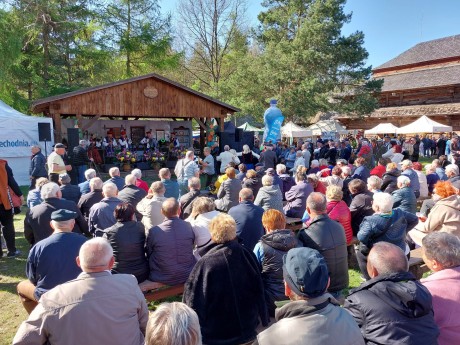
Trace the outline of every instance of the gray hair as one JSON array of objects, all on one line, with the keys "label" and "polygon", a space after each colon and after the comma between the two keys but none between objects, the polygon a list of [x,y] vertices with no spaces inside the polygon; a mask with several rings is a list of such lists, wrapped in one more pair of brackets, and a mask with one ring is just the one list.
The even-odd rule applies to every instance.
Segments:
[{"label": "gray hair", "polygon": [[319,167],[319,161],[317,160],[312,160],[310,166],[313,167]]},{"label": "gray hair", "polygon": [[387,213],[391,212],[393,207],[394,201],[393,196],[387,193],[379,192],[381,193],[374,193],[373,196],[373,206],[378,208],[379,213]]},{"label": "gray hair", "polygon": [[133,175],[138,179],[141,179],[142,175],[142,171],[140,169],[136,168],[137,169],[133,169],[131,173]]},{"label": "gray hair", "polygon": [[215,204],[213,199],[208,197],[197,197],[193,202],[192,207],[192,211],[190,215],[191,219],[195,219],[198,215],[210,212],[215,210]]},{"label": "gray hair", "polygon": [[428,259],[435,260],[441,265],[443,269],[455,267],[460,265],[460,240],[457,236],[450,233],[436,231],[427,234],[422,240],[422,244],[425,255]]},{"label": "gray hair", "polygon": [[404,159],[401,163],[401,167],[403,168],[407,167],[405,168],[412,168],[413,164],[411,163],[413,162],[407,159],[405,161]]},{"label": "gray hair", "polygon": [[342,174],[346,176],[350,176],[351,174],[351,169],[348,165],[344,165],[346,166],[341,167],[342,171]]},{"label": "gray hair", "polygon": [[401,248],[393,244],[386,242],[376,242],[373,246],[368,256],[368,261],[377,271],[379,275],[384,275],[401,272],[407,272],[409,268],[408,260],[405,254]]},{"label": "gray hair", "polygon": [[326,212],[327,206],[327,201],[326,196],[321,193],[317,192],[313,192],[308,196],[307,200],[307,204],[308,208],[316,213],[322,213]]},{"label": "gray hair", "polygon": [[113,167],[109,169],[109,175],[112,177],[121,175],[120,174],[120,172],[118,167]]},{"label": "gray hair", "polygon": [[136,176],[132,174],[128,174],[125,178],[125,185],[135,185],[137,180]]},{"label": "gray hair", "polygon": [[425,169],[427,174],[430,173],[434,173],[436,170],[436,168],[434,164],[427,164],[426,166],[425,164]]},{"label": "gray hair", "polygon": [[174,302],[170,303],[162,303],[150,317],[146,327],[145,344],[150,345],[160,344],[167,345],[202,345],[202,340],[200,326],[198,317],[195,311],[182,302]]},{"label": "gray hair", "polygon": [[303,155],[304,154],[300,151],[297,151],[296,153],[296,157],[302,157]]},{"label": "gray hair", "polygon": [[276,167],[276,172],[279,174],[284,174],[286,171],[286,166],[283,164],[277,164]]},{"label": "gray hair", "polygon": [[409,187],[410,185],[410,181],[409,177],[405,176],[406,175],[402,175],[398,177],[397,180],[398,185],[401,184],[402,184],[403,187]]},{"label": "gray hair", "polygon": [[80,265],[83,271],[92,270],[94,269],[107,267],[109,263],[113,256],[113,250],[110,244],[107,239],[101,237],[97,237],[87,241],[82,245],[80,249],[79,254]]},{"label": "gray hair", "polygon": [[264,175],[262,178],[262,185],[265,186],[272,186],[274,181],[274,178],[272,176],[268,175]]},{"label": "gray hair", "polygon": [[435,168],[440,166],[440,162],[439,159],[434,159],[432,162],[432,166],[433,164]]},{"label": "gray hair", "polygon": [[103,185],[103,181],[98,177],[94,177],[90,180],[89,184],[91,191],[98,190],[102,189]]},{"label": "gray hair", "polygon": [[154,195],[164,195],[166,189],[164,185],[161,181],[156,181],[151,184],[149,191],[150,192]]},{"label": "gray hair", "polygon": [[[84,173],[84,175],[87,180],[91,180],[92,178],[96,177],[97,174],[96,173],[95,169],[87,169]],[[109,173],[110,175],[110,171],[109,169]],[[113,169],[112,167],[111,169]]]},{"label": "gray hair", "polygon": [[191,159],[193,157],[194,153],[194,151],[187,151],[185,155],[186,158]]},{"label": "gray hair", "polygon": [[160,179],[164,179],[169,176],[170,178],[171,174],[171,173],[169,169],[167,168],[163,168],[159,170],[159,175]]},{"label": "gray hair", "polygon": [[373,189],[380,190],[380,189],[382,185],[382,178],[381,180],[378,176],[372,175],[367,180],[367,184]]},{"label": "gray hair", "polygon": [[247,201],[251,201],[254,199],[254,195],[252,190],[249,188],[242,188],[240,192],[239,193],[239,198],[242,200]]},{"label": "gray hair", "polygon": [[59,193],[60,189],[59,185],[53,182],[49,182],[42,186],[41,190],[40,191],[41,199],[44,200],[50,198],[57,197],[58,193]]},{"label": "gray hair", "polygon": [[79,143],[80,146],[86,146],[87,145],[87,141],[85,140],[80,140]]},{"label": "gray hair", "polygon": [[450,164],[445,167],[445,173],[447,174],[449,172],[453,172],[455,176],[459,175],[459,167],[455,164]]},{"label": "gray hair", "polygon": [[102,188],[103,194],[106,197],[114,197],[116,196],[118,192],[118,188],[117,187],[114,183],[110,182],[106,183],[105,183]]},{"label": "gray hair", "polygon": [[201,187],[201,183],[199,178],[197,177],[193,177],[188,180],[188,187],[194,189],[192,190],[197,190],[199,191]]},{"label": "gray hair", "polygon": [[230,150],[230,146],[229,145],[225,145],[224,147],[224,151],[229,151]]},{"label": "gray hair", "polygon": [[59,179],[62,184],[68,184],[72,181],[71,180],[70,176],[66,173],[59,175]]}]

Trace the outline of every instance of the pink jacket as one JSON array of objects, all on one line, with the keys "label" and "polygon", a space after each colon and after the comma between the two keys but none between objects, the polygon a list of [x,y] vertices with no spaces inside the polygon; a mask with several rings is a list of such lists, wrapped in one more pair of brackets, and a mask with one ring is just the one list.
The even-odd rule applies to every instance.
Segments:
[{"label": "pink jacket", "polygon": [[347,244],[351,243],[353,235],[351,224],[351,214],[349,209],[346,203],[342,200],[340,201],[329,201],[327,204],[327,213],[331,219],[338,221],[343,227],[345,231],[346,238]]},{"label": "pink jacket", "polygon": [[439,345],[443,345],[460,344],[460,266],[442,270],[434,273],[425,279],[421,279],[421,283],[428,288],[433,297],[432,301],[435,321],[439,328],[440,332],[438,339]]}]

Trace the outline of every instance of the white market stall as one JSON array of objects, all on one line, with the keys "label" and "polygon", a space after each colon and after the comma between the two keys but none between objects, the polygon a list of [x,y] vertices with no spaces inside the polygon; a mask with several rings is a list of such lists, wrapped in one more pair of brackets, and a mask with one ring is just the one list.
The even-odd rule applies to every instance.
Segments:
[{"label": "white market stall", "polygon": [[423,116],[411,123],[398,129],[396,134],[402,134],[425,133],[433,133],[452,132],[452,126],[445,125],[432,120],[424,115]]},{"label": "white market stall", "polygon": [[[53,124],[51,118],[30,116],[20,113],[0,100],[0,130],[1,134],[0,141],[0,158],[7,160],[10,167],[12,168],[15,179],[19,185],[30,185],[28,169],[29,169],[31,153],[31,146],[36,145],[41,147],[43,154],[45,154],[45,142],[39,142],[38,123],[50,123],[51,133],[53,133]],[[48,155],[52,150],[53,141],[47,143],[47,149]]]},{"label": "white market stall", "polygon": [[373,128],[365,131],[364,134],[367,135],[387,134],[396,134],[398,129],[399,128],[395,126],[391,123],[381,123]]},{"label": "white market stall", "polygon": [[281,127],[281,132],[283,137],[291,138],[298,138],[311,137],[312,135],[312,131],[305,128],[299,126],[290,121],[285,125]]},{"label": "white market stall", "polygon": [[313,135],[321,136],[325,139],[337,139],[340,135],[344,135],[348,134],[348,130],[344,127],[337,121],[333,120],[321,120],[314,124],[309,126],[308,129],[311,130]]},{"label": "white market stall", "polygon": [[240,126],[237,127],[244,130],[243,131],[261,132],[265,131],[264,130],[251,125],[247,122]]}]

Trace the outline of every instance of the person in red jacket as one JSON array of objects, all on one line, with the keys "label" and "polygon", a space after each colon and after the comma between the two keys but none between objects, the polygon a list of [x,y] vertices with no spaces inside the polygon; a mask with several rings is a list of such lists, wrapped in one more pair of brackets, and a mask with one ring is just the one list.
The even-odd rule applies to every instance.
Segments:
[{"label": "person in red jacket", "polygon": [[370,175],[375,175],[382,179],[383,177],[383,175],[386,171],[386,166],[389,162],[388,159],[384,158],[380,158],[378,161],[378,165],[370,171]]},{"label": "person in red jacket", "polygon": [[343,194],[342,188],[334,185],[329,185],[326,190],[327,208],[326,210],[329,217],[330,218],[340,223],[343,227],[345,231],[347,246],[352,244],[353,233],[351,225],[351,214],[349,209],[346,203],[342,200]]}]

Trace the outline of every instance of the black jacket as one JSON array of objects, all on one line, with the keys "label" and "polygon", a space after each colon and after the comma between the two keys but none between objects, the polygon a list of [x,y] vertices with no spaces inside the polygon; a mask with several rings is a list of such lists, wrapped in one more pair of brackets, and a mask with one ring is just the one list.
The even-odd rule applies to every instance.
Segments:
[{"label": "black jacket", "polygon": [[95,204],[101,201],[104,197],[102,193],[102,190],[95,190],[83,195],[82,195],[79,201],[78,202],[78,206],[85,219],[88,219],[89,217],[90,208]]},{"label": "black jacket", "polygon": [[343,181],[343,185],[342,189],[343,195],[342,201],[343,199],[347,205],[348,206],[350,206],[352,199],[351,194],[348,187],[349,183],[354,179],[350,176],[347,176]]},{"label": "black jacket", "polygon": [[260,243],[262,246],[264,255],[262,262],[262,275],[265,291],[265,298],[270,316],[274,316],[276,307],[274,303],[276,301],[288,300],[285,293],[283,274],[283,256],[291,249],[300,246],[299,242],[291,230],[276,230],[261,237]]},{"label": "black jacket", "polygon": [[229,345],[245,343],[256,338],[256,327],[259,325],[259,316],[264,326],[268,325],[268,316],[265,303],[263,284],[259,266],[254,254],[239,244],[236,239],[223,244],[212,243],[206,247],[207,253],[197,262],[186,283],[183,298],[183,302],[196,311],[199,318],[204,345]]},{"label": "black jacket", "polygon": [[80,145],[75,147],[74,146],[72,160],[73,161],[73,165],[78,166],[85,165],[90,161],[88,157],[87,150],[81,146]]},{"label": "black jacket", "polygon": [[136,207],[139,202],[147,195],[147,192],[143,189],[134,185],[127,185],[119,192],[117,197],[123,202],[125,202],[131,204],[136,210],[135,212],[137,220],[140,221],[142,220],[142,215],[141,213],[137,211]]},{"label": "black jacket", "polygon": [[296,185],[295,179],[286,173],[284,174],[279,175],[280,180],[281,179],[283,186],[282,192],[283,196],[283,200],[286,200],[285,194],[294,186]]},{"label": "black jacket", "polygon": [[438,328],[434,321],[432,305],[432,297],[428,289],[418,282],[410,272],[402,272],[389,275],[378,276],[366,282],[351,291],[345,302],[344,307],[353,315],[359,326],[367,344],[377,344],[432,345],[437,344],[437,338],[439,334]]},{"label": "black jacket", "polygon": [[192,210],[193,202],[196,198],[200,196],[201,194],[199,190],[193,190],[181,196],[180,201],[181,212],[180,217],[182,219],[186,219],[191,214]]},{"label": "black jacket", "polygon": [[54,232],[50,225],[51,213],[57,210],[64,209],[72,211],[77,213],[77,216],[73,232],[88,235],[86,236],[91,236],[88,230],[88,225],[76,204],[72,201],[56,198],[47,198],[40,204],[31,208],[26,214],[24,221],[24,235],[27,241],[32,245],[49,236]]},{"label": "black jacket", "polygon": [[131,221],[126,222],[118,222],[111,227],[105,230],[104,237],[108,239],[113,249],[113,253],[115,261],[112,271],[115,273],[133,274],[136,278],[148,276],[149,271],[149,267],[145,252],[145,244],[146,238],[144,226],[141,222]]},{"label": "black jacket", "polygon": [[383,192],[391,194],[394,191],[398,189],[397,184],[397,179],[401,174],[401,173],[398,169],[394,169],[392,170],[387,172],[383,174],[383,176],[381,190]]},{"label": "black jacket", "polygon": [[351,224],[354,236],[358,233],[360,225],[364,217],[372,215],[374,212],[372,208],[372,204],[373,196],[371,192],[365,191],[367,192],[360,193],[352,196],[352,201],[349,207],[351,215]]},{"label": "black jacket", "polygon": [[252,190],[253,192],[254,198],[255,198],[259,190],[262,186],[261,179],[261,177],[255,177],[253,178],[247,178],[247,179],[243,181],[242,186],[244,188],[248,188]]},{"label": "black jacket", "polygon": [[331,279],[328,292],[336,292],[348,287],[349,280],[348,271],[348,264],[347,245],[345,231],[341,224],[331,219],[326,215],[319,215],[311,222],[308,228],[304,229],[299,232],[299,239],[304,246],[318,250],[324,257],[326,261]]},{"label": "black jacket", "polygon": [[31,157],[31,161],[29,169],[29,175],[37,178],[40,177],[47,177],[48,175],[46,168],[45,169],[46,163],[46,159],[44,155],[39,151]]},{"label": "black jacket", "polygon": [[62,194],[62,198],[68,200],[75,202],[77,205],[81,196],[81,192],[79,187],[71,184],[67,184],[65,185],[61,185],[60,189]]},{"label": "black jacket", "polygon": [[274,170],[277,163],[277,159],[276,154],[273,150],[268,150],[268,149],[262,153],[259,160],[261,164],[262,162],[264,165],[265,170],[272,167]]}]

